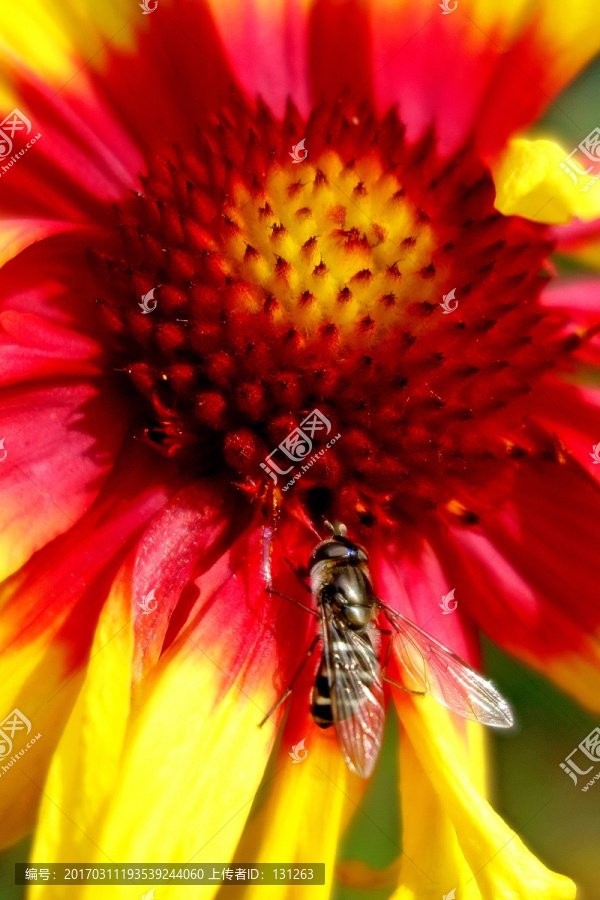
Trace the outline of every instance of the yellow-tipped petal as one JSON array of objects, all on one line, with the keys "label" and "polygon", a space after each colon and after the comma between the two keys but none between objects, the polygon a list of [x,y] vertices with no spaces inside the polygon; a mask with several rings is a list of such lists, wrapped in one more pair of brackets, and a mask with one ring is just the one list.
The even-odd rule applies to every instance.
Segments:
[{"label": "yellow-tipped petal", "polygon": [[430,773],[426,771],[409,741],[403,740],[401,744],[401,769],[400,790],[402,809],[403,835],[402,839],[403,853],[400,859],[400,867],[396,890],[392,895],[393,900],[420,900],[424,898],[439,898],[460,886],[460,897],[466,900],[481,900],[482,896],[461,850],[455,829],[442,800],[430,779]]},{"label": "yellow-tipped petal", "polygon": [[136,2],[131,3],[126,0],[105,0],[100,4],[87,0],[58,0],[50,5],[41,0],[23,0],[17,4],[5,3],[0,7],[0,47],[4,61],[0,66],[0,106],[5,107],[15,100],[10,71],[18,58],[22,60],[40,76],[60,88],[64,86],[82,67],[82,62],[92,61],[95,67],[101,65],[105,57],[104,49],[108,41],[114,49],[131,50],[135,47],[135,26],[144,23]]},{"label": "yellow-tipped petal", "polygon": [[[346,861],[337,865],[338,880],[349,886],[373,889],[399,886],[393,896],[405,900],[419,900],[430,897],[438,900],[455,885],[464,885],[462,896],[470,900],[481,900],[481,894],[460,848],[456,832],[442,801],[409,740],[405,737],[400,743],[400,782],[399,791],[403,823],[402,854],[383,870],[373,869],[358,860]],[[457,740],[455,746],[460,766],[468,771],[476,789],[484,796],[487,792],[487,762],[485,730],[470,722],[460,720],[455,723]]]},{"label": "yellow-tipped petal", "polygon": [[[550,900],[574,900],[576,889],[570,879],[550,871],[530,853],[520,839],[492,809],[474,784],[467,765],[464,747],[451,714],[430,698],[411,699],[397,698],[403,727],[409,741],[401,740],[403,822],[404,828],[403,846],[407,855],[423,872],[419,874],[403,865],[399,888],[393,896],[395,900],[421,900],[426,897],[440,897],[455,888],[458,896],[467,900],[510,900],[528,896]],[[429,784],[421,794],[415,786],[423,786],[429,780]]]},{"label": "yellow-tipped petal", "polygon": [[574,0],[569,5],[567,15],[562,0],[507,0],[499,4],[491,0],[467,0],[465,7],[473,20],[486,34],[497,33],[503,41],[512,41],[528,27],[533,26],[534,32],[539,38],[539,52],[547,52],[554,61],[553,67],[539,74],[545,83],[562,83],[571,78],[589,60],[593,58],[600,45],[600,36],[595,24],[597,19],[595,7],[587,0]]},{"label": "yellow-tipped petal", "polygon": [[44,790],[46,795],[41,807],[39,823],[31,857],[48,861],[81,862],[93,859],[106,863],[112,858],[100,853],[97,843],[99,820],[119,774],[130,704],[130,667],[133,643],[132,621],[127,599],[124,595],[125,586],[121,583],[113,592],[102,613],[96,631],[84,684],[56,751]]},{"label": "yellow-tipped petal", "polygon": [[[59,745],[47,781],[32,858],[65,862],[224,862],[232,857],[265,769],[272,743],[270,731],[256,727],[272,700],[271,693],[261,694],[275,663],[266,651],[250,672],[235,675],[241,691],[212,660],[226,660],[229,637],[221,632],[215,635],[210,657],[185,636],[172,645],[131,700],[133,637],[130,581],[123,575],[116,584],[100,618],[85,683]],[[39,885],[32,889],[32,898],[53,898],[52,888]],[[97,898],[97,888],[81,886],[77,899]],[[116,897],[131,897],[130,886],[114,886],[110,891]],[[162,886],[161,897],[176,897],[181,888]],[[210,898],[216,887],[203,890],[204,897]]]},{"label": "yellow-tipped petal", "polygon": [[[367,783],[348,771],[334,734],[319,733],[315,725],[307,723],[307,736],[305,740],[306,757],[301,763],[294,763],[288,754],[289,746],[282,746],[275,764],[275,776],[267,786],[268,798],[251,821],[236,854],[236,860],[264,863],[276,862],[301,866],[317,862],[325,862],[325,886],[303,884],[278,888],[278,900],[288,897],[299,898],[305,896],[314,900],[324,900],[330,896],[336,856],[341,833],[356,810]],[[265,889],[257,884],[247,889],[244,900],[263,900]],[[234,899],[236,888],[224,888],[218,900]]]},{"label": "yellow-tipped petal", "polygon": [[70,675],[65,649],[59,645],[51,644],[49,636],[45,634],[42,638],[19,647],[6,649],[0,656],[0,706],[2,719],[16,708],[31,722],[31,730],[28,734],[16,733],[12,740],[13,745],[6,757],[0,760],[0,848],[14,844],[34,827],[38,806],[41,800],[43,783],[59,737],[81,684],[82,674]]},{"label": "yellow-tipped petal", "polygon": [[20,252],[38,241],[55,234],[74,229],[74,224],[53,220],[14,219],[0,221],[0,267],[10,260],[17,256]]},{"label": "yellow-tipped petal", "polygon": [[[593,176],[593,171],[586,175],[576,174],[576,184],[567,172],[561,168],[561,164],[570,165],[566,160],[569,152],[550,140],[528,140],[520,138],[511,141],[506,151],[491,167],[497,192],[495,206],[504,215],[518,215],[536,222],[551,224],[566,224],[574,215],[587,222],[600,216],[600,181],[594,182],[588,189],[584,189]],[[600,164],[596,164],[594,172],[600,172]]]}]

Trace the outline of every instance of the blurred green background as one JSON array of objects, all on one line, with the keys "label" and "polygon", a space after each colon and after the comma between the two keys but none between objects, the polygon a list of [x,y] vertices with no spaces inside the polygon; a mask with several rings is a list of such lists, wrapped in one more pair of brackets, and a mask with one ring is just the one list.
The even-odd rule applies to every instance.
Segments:
[{"label": "blurred green background", "polygon": [[[496,790],[495,808],[535,854],[551,869],[571,877],[581,887],[577,900],[600,900],[600,783],[586,793],[579,791],[558,765],[564,758],[600,721],[600,716],[590,716],[547,682],[514,662],[488,643],[485,647],[486,671],[515,708],[518,728],[508,734],[492,733],[491,737]],[[390,785],[397,779],[397,724],[392,714],[388,721],[381,757],[359,812],[355,817],[341,846],[340,859],[360,859],[374,868],[382,868],[393,862],[401,846],[401,830],[399,810],[391,797]],[[555,134],[569,153],[600,121],[600,59],[597,59],[552,105],[540,124],[540,131]],[[22,900],[25,889],[14,887],[14,863],[27,861],[30,843],[29,839],[0,855],[0,900]],[[333,900],[385,900],[392,890],[357,890],[337,885]]]}]

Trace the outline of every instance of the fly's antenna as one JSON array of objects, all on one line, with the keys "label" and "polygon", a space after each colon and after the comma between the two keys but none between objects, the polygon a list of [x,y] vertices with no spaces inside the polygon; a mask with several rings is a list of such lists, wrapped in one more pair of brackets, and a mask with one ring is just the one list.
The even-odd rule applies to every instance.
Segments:
[{"label": "fly's antenna", "polygon": [[347,527],[342,523],[337,521],[332,524],[327,520],[325,520],[324,524],[331,532],[334,537],[338,536],[342,537],[346,537],[347,531]]}]

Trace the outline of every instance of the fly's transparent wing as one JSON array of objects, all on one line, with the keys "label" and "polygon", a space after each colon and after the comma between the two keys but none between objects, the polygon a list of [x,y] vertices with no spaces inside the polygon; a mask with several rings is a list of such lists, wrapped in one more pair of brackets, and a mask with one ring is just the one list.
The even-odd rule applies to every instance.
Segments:
[{"label": "fly's transparent wing", "polygon": [[511,707],[490,682],[486,680],[459,657],[416,625],[380,601],[381,606],[394,628],[393,644],[409,678],[405,686],[413,690],[426,692],[439,702],[463,717],[496,727],[509,727],[513,725],[513,716]]},{"label": "fly's transparent wing", "polygon": [[348,767],[359,776],[367,778],[371,774],[380,749],[385,716],[383,690],[379,661],[369,637],[352,631],[338,622],[333,612],[327,606],[324,610],[323,627],[324,653],[327,668],[333,717],[339,742]]}]

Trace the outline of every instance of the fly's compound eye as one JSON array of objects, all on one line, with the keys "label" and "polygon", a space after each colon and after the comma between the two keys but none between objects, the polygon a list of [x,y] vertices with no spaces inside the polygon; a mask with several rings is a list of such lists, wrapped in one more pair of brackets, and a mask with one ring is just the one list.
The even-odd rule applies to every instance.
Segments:
[{"label": "fly's compound eye", "polygon": [[347,542],[347,559],[356,562],[356,561],[361,562],[368,563],[368,556],[365,550],[361,547],[357,545]]},{"label": "fly's compound eye", "polygon": [[335,540],[329,540],[316,547],[312,554],[310,562],[311,567],[320,562],[330,560],[339,560],[348,559],[348,549],[346,545]]},{"label": "fly's compound eye", "polygon": [[334,560],[353,562],[368,562],[368,557],[365,550],[361,547],[342,537],[337,537],[321,543],[313,552],[310,562],[311,568],[318,563],[323,561]]}]

